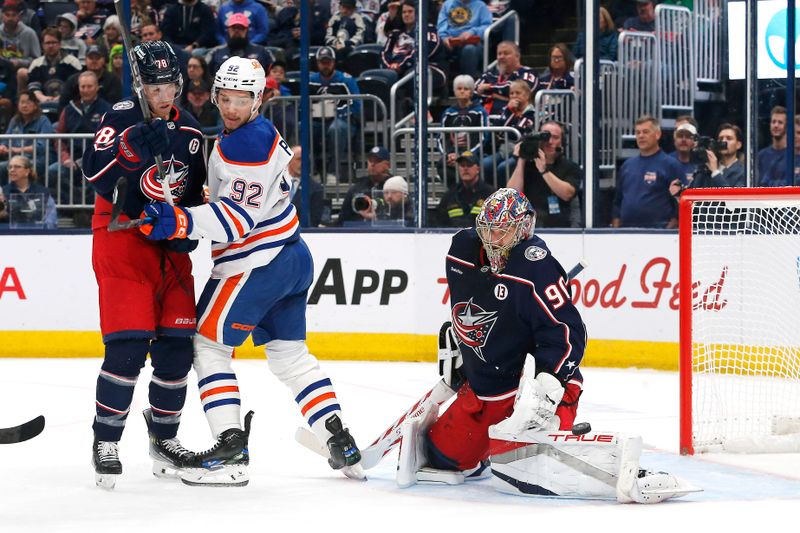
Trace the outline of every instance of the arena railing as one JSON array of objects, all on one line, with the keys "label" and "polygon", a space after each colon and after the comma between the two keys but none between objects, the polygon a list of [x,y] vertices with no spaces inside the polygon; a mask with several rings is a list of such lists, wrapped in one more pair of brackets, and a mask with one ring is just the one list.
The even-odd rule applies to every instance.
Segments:
[{"label": "arena railing", "polygon": [[[618,123],[618,95],[619,75],[617,63],[609,60],[600,60],[599,85],[600,92],[599,111],[599,123],[600,135],[598,149],[599,153],[598,168],[602,170],[615,170],[618,156],[621,147]],[[582,123],[582,111],[584,99],[582,89],[582,80],[584,76],[584,60],[582,58],[577,60],[574,67],[576,92],[578,103],[578,116],[576,120],[580,125],[578,139],[579,149],[583,140],[580,133],[584,130]],[[582,157],[582,149],[579,153]]]},{"label": "arena railing", "polygon": [[[435,207],[446,190],[458,181],[457,165],[448,165],[444,135],[459,135],[476,136],[483,139],[477,154],[480,161],[482,179],[497,188],[506,184],[513,171],[510,165],[501,165],[512,155],[514,145],[522,139],[519,131],[510,127],[452,127],[428,126],[428,208]],[[394,131],[392,137],[392,146],[400,148],[394,155],[392,173],[409,177],[409,185],[413,188],[414,160],[413,140],[416,134],[415,128],[399,128]]]},{"label": "arena railing", "polygon": [[662,4],[657,6],[655,11],[656,47],[656,61],[660,67],[658,88],[660,106],[663,111],[674,111],[692,113],[694,106],[694,100],[696,88],[695,73],[695,50],[694,37],[695,27],[692,12],[687,8]]},{"label": "arena railing", "polygon": [[723,14],[723,8],[721,0],[694,0],[694,7],[695,47],[694,46],[695,73],[696,81],[703,83],[719,83],[722,79],[721,42]]},{"label": "arena railing", "polygon": [[497,64],[496,59],[490,63],[489,60],[491,44],[491,35],[494,31],[499,29],[509,21],[513,21],[514,29],[514,36],[513,40],[516,44],[520,42],[520,22],[518,13],[514,10],[510,10],[501,17],[494,21],[490,25],[483,33],[483,73]]},{"label": "arena railing", "polygon": [[[368,151],[374,146],[387,146],[389,138],[388,114],[385,103],[375,95],[310,95],[312,111],[311,137],[312,175],[319,174],[320,179],[327,189],[328,197],[343,197],[347,187],[366,170]],[[300,96],[283,96],[270,99],[265,105],[262,113],[273,122],[278,130],[290,145],[301,144],[299,135],[300,113]],[[337,116],[336,105],[339,100],[361,101],[359,113],[346,113],[346,121]],[[334,123],[334,119],[340,119],[339,126],[350,131],[348,135],[328,135],[327,130]]]},{"label": "arena railing", "polygon": [[[402,128],[411,123],[415,116],[416,116],[413,109],[403,117],[399,117],[401,105],[400,96],[413,96],[413,84],[410,90],[403,90],[406,86],[412,83],[416,76],[416,71],[412,70],[393,84],[390,90],[390,109],[389,120],[390,136],[394,137],[394,133],[397,129]],[[428,97],[427,99],[429,106],[432,101],[432,75],[429,67],[427,79],[428,91]]]},{"label": "arena railing", "polygon": [[535,116],[535,129],[538,131],[543,123],[550,121],[556,121],[564,127],[564,136],[562,140],[562,147],[567,158],[578,163],[581,153],[579,143],[579,121],[577,97],[575,92],[571,90],[543,90],[537,92],[534,100]]},{"label": "arena railing", "polygon": [[661,76],[661,71],[656,60],[656,37],[653,33],[643,32],[624,31],[619,34],[618,59],[618,80],[617,103],[619,132],[622,140],[633,139],[635,135],[635,121],[641,116],[647,114],[661,120],[661,109],[658,98],[658,88]]}]

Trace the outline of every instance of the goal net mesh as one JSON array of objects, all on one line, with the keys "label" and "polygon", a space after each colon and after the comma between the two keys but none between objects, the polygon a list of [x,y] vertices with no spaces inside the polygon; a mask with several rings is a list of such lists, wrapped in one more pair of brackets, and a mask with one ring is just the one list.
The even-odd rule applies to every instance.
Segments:
[{"label": "goal net mesh", "polygon": [[695,451],[767,452],[800,450],[800,201],[770,200],[759,200],[693,201],[691,246],[692,306],[692,432]]}]

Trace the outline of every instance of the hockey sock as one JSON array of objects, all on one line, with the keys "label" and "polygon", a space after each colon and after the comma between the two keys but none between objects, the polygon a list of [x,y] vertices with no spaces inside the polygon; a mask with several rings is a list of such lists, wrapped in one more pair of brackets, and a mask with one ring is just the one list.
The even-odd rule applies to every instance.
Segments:
[{"label": "hockey sock", "polygon": [[300,409],[310,427],[322,442],[327,442],[331,434],[325,427],[325,421],[334,414],[338,414],[341,419],[341,409],[331,382],[327,375],[320,369],[317,359],[309,353],[304,341],[286,341],[276,340],[267,343],[268,362],[271,371],[291,390]]},{"label": "hockey sock", "polygon": [[198,385],[202,405],[206,415],[213,437],[216,438],[227,429],[241,429],[240,401],[240,394],[237,380],[232,368],[231,359],[233,348],[211,340],[199,333],[194,336],[194,368],[199,380]]},{"label": "hockey sock", "polygon": [[167,439],[174,438],[177,434],[181,414],[186,398],[187,375],[192,363],[193,351],[192,339],[188,337],[178,337],[160,336],[151,344],[150,351],[153,368],[153,374],[149,388],[149,399],[151,407],[153,423],[151,429],[154,435],[161,439]]},{"label": "hockey sock", "polygon": [[123,432],[139,373],[145,362],[147,353],[149,349],[149,339],[126,339],[107,342],[105,348],[105,358],[96,384],[96,415],[93,425],[95,436],[99,441],[119,441]]}]

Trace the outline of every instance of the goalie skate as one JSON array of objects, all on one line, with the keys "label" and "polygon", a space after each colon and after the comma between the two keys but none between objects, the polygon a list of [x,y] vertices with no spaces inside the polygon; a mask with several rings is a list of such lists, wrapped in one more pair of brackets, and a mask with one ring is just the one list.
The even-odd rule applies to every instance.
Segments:
[{"label": "goalie skate", "polygon": [[158,438],[152,431],[153,417],[151,409],[147,409],[142,412],[148,428],[149,442],[149,454],[153,461],[152,473],[159,478],[178,478],[180,474],[181,469],[192,464],[195,454],[182,446],[177,438],[165,439]]},{"label": "goalie skate", "polygon": [[211,449],[195,455],[190,465],[182,469],[179,476],[184,484],[195,486],[208,486],[231,487],[246,486],[249,482],[249,475],[248,471],[249,459],[248,443],[251,420],[254,412],[250,411],[245,417],[245,429],[229,429],[220,434],[216,443]]},{"label": "goalie skate", "polygon": [[97,486],[106,490],[110,490],[114,489],[117,478],[122,472],[122,466],[119,460],[118,442],[102,441],[95,440],[93,444],[92,465],[95,471],[95,481]]}]

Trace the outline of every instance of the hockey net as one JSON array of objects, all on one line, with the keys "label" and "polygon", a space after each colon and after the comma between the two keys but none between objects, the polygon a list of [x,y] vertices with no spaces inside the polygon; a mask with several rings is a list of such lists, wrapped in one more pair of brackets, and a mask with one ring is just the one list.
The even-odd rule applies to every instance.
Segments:
[{"label": "hockey net", "polygon": [[800,452],[800,188],[760,189],[689,189],[682,195],[680,203],[680,307],[681,453],[710,452]]}]

